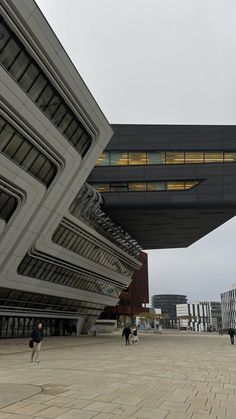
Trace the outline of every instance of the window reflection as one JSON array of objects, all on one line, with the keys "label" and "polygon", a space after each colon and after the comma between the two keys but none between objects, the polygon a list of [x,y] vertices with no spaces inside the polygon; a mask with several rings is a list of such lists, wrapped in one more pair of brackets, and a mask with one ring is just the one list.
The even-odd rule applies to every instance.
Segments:
[{"label": "window reflection", "polygon": [[113,191],[117,192],[120,191],[127,191],[128,189],[128,183],[126,182],[120,183],[116,182],[118,183],[111,183],[110,186],[110,190]]},{"label": "window reflection", "polygon": [[217,162],[215,163],[223,162],[223,152],[205,152],[205,161],[206,163],[210,163]]},{"label": "window reflection", "polygon": [[224,162],[236,162],[236,152],[225,152],[224,155]]},{"label": "window reflection", "polygon": [[191,180],[189,181],[160,181],[138,182],[140,181],[134,182],[124,182],[122,183],[118,182],[114,182],[110,184],[106,184],[92,183],[91,184],[94,188],[100,192],[128,192],[126,191],[134,192],[151,191],[180,190],[187,190],[192,188],[201,182]]},{"label": "window reflection", "polygon": [[167,182],[167,188],[165,189],[170,190],[184,190],[185,188],[185,183],[183,182],[174,182],[170,181],[172,182]]},{"label": "window reflection", "polygon": [[195,181],[190,181],[192,182],[185,182],[185,189],[190,189],[197,185],[198,185],[199,182]]},{"label": "window reflection", "polygon": [[147,187],[146,182],[138,182],[134,183],[129,183],[129,191],[145,191]]},{"label": "window reflection", "polygon": [[184,152],[166,152],[166,164],[183,164],[184,162]]},{"label": "window reflection", "polygon": [[110,152],[110,165],[120,166],[127,165],[128,165],[128,153],[126,152]]},{"label": "window reflection", "polygon": [[128,154],[129,159],[128,164],[131,165],[145,165],[147,164],[146,153],[144,152],[129,152]]},{"label": "window reflection", "polygon": [[148,182],[147,185],[147,189],[150,191],[156,191],[165,190],[166,188],[166,182],[161,182],[162,181],[158,182]]},{"label": "window reflection", "polygon": [[208,151],[188,151],[182,152],[172,151],[164,152],[166,151],[129,152],[107,151],[102,153],[96,163],[96,166],[109,166],[144,165],[142,166],[151,165],[176,164],[192,164],[213,163],[232,162],[236,162],[236,152],[226,152],[224,153],[220,151],[212,152]]},{"label": "window reflection", "polygon": [[109,192],[110,190],[110,184],[105,184],[105,183],[103,184],[96,184],[94,185],[97,191],[102,192],[100,193],[105,192]]},{"label": "window reflection", "polygon": [[97,166],[108,166],[109,164],[109,153],[107,152],[103,152],[98,159],[96,163]]},{"label": "window reflection", "polygon": [[185,152],[185,163],[203,163],[204,161],[204,153],[202,152]]},{"label": "window reflection", "polygon": [[147,154],[147,163],[148,165],[159,164],[165,164],[165,152],[153,151],[148,151]]}]

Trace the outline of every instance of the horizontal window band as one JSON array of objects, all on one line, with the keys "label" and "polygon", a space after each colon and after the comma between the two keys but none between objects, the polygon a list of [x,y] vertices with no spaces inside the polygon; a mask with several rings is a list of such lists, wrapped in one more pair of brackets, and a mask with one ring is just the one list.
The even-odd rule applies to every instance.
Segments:
[{"label": "horizontal window band", "polygon": [[123,263],[125,263],[136,270],[138,265],[134,263],[133,260],[126,258],[122,255],[113,249],[111,251],[111,248],[106,244],[102,241],[89,234],[89,233],[82,228],[80,227],[69,219],[65,217],[64,216],[60,224],[61,225],[80,235],[80,236],[107,251],[111,253],[111,255],[116,257],[120,259]]},{"label": "horizontal window band", "polygon": [[3,154],[47,187],[49,187],[51,183],[57,174],[58,170],[58,166],[48,158],[46,154],[41,151],[39,147],[35,146],[33,142],[28,139],[18,130],[1,114],[0,117],[0,152]]},{"label": "horizontal window band", "polygon": [[144,150],[146,151],[105,151],[101,154],[96,163],[96,166],[137,166],[156,165],[179,164],[193,164],[226,163],[236,163],[236,151],[190,151],[152,151]]},{"label": "horizontal window band", "polygon": [[10,308],[15,309],[19,308],[23,310],[46,310],[54,312],[60,312],[64,314],[72,314],[78,313],[78,310],[82,315],[88,312],[96,314],[104,309],[104,304],[102,304],[86,301],[61,297],[52,296],[44,294],[32,293],[20,290],[12,290],[4,288],[0,288],[0,307],[2,310],[7,309],[9,310]]},{"label": "horizontal window band", "polygon": [[104,248],[99,242],[95,240],[91,237],[87,238],[83,236],[69,228],[60,224],[54,233],[52,239],[53,242],[71,251],[97,263],[105,267],[128,277],[131,277],[134,272],[135,268],[130,266],[128,263],[124,262],[118,257],[111,252],[108,248]]},{"label": "horizontal window band", "polygon": [[91,186],[101,193],[122,192],[153,192],[174,191],[184,191],[189,190],[195,187],[203,181],[201,180],[177,180],[179,181],[172,180],[164,181],[166,180],[160,181],[152,181],[144,182],[140,181],[132,182],[116,182],[106,183],[90,182]]},{"label": "horizontal window band", "polygon": [[26,255],[20,264],[17,270],[18,274],[45,281],[51,282],[57,285],[78,289],[115,298],[118,298],[122,290],[122,285],[118,286],[110,282],[97,277],[93,277],[87,274],[62,267],[59,265],[42,260],[32,256]]},{"label": "horizontal window band", "polygon": [[51,122],[60,132],[64,137],[77,151],[83,158],[92,144],[92,137],[89,131],[79,119],[74,112],[65,101],[62,96],[53,85],[46,74],[36,62],[22,43],[5,22],[2,16],[0,16],[0,63],[5,69],[21,87]]}]

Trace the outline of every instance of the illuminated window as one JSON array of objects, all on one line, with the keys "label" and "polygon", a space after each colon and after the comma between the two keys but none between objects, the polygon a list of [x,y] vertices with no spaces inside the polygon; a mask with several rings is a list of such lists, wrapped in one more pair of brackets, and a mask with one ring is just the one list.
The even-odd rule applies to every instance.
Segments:
[{"label": "illuminated window", "polygon": [[167,185],[166,189],[169,190],[184,190],[185,188],[185,182],[173,181],[169,181],[168,183],[167,181]]},{"label": "illuminated window", "polygon": [[110,185],[109,183],[105,184],[95,183],[93,186],[96,190],[102,193],[103,192],[109,192],[110,190]]},{"label": "illuminated window", "polygon": [[128,189],[128,183],[126,182],[120,183],[116,182],[118,183],[112,183],[110,184],[110,188],[111,192],[127,191]]},{"label": "illuminated window", "polygon": [[166,152],[166,164],[183,164],[184,162],[184,152]]},{"label": "illuminated window", "polygon": [[158,181],[160,182],[148,182],[147,185],[147,190],[150,191],[158,191],[165,190],[166,188],[166,182]]},{"label": "illuminated window", "polygon": [[96,163],[96,166],[109,166],[109,152],[103,152],[98,159]]},{"label": "illuminated window", "polygon": [[92,183],[91,184],[95,189],[101,192],[124,192],[131,191],[129,192],[156,191],[160,191],[171,190],[175,191],[182,190],[187,190],[192,188],[200,183],[199,181],[195,181],[189,180],[191,181],[155,181],[143,182],[139,181],[135,182],[114,182],[110,184],[106,184]]},{"label": "illuminated window", "polygon": [[195,181],[188,181],[190,182],[185,182],[185,188],[186,190],[191,189],[195,186],[198,185],[199,182]]},{"label": "illuminated window", "polygon": [[194,164],[199,163],[203,163],[204,161],[204,153],[202,152],[185,152],[185,163],[190,163]]},{"label": "illuminated window", "polygon": [[145,191],[147,187],[147,186],[146,182],[136,182],[134,183],[129,183],[129,191]]},{"label": "illuminated window", "polygon": [[121,166],[128,165],[128,153],[126,152],[110,152],[110,165],[115,166]]},{"label": "illuminated window", "polygon": [[225,152],[224,155],[224,162],[236,162],[236,152]]},{"label": "illuminated window", "polygon": [[146,165],[147,163],[146,153],[144,152],[130,152],[128,153],[129,161],[129,165]]},{"label": "illuminated window", "polygon": [[205,162],[208,163],[219,163],[223,162],[223,152],[205,152]]},{"label": "illuminated window", "polygon": [[165,164],[165,152],[153,151],[148,151],[147,154],[147,164],[150,165],[161,164]]},{"label": "illuminated window", "polygon": [[143,152],[137,151],[129,152],[111,151],[107,151],[102,153],[96,163],[96,166],[115,166],[140,165],[144,166],[148,165],[179,164],[192,164],[213,163],[232,162],[236,162],[236,152],[225,152],[225,153],[218,151],[214,152],[206,151],[187,151],[183,152],[171,151],[166,152],[164,151],[151,151]]}]

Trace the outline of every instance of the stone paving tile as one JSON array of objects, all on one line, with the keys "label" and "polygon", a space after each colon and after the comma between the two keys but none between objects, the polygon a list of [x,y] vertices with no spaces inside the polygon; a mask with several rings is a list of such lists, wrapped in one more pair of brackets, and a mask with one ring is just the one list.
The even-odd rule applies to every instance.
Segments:
[{"label": "stone paving tile", "polygon": [[225,408],[215,407],[213,406],[210,412],[210,415],[213,416],[225,416],[226,414],[226,410]]},{"label": "stone paving tile", "polygon": [[55,418],[66,412],[70,410],[71,409],[63,407],[55,406],[50,406],[52,407],[47,407],[47,408],[40,411],[37,411],[37,415],[43,418],[52,419],[50,418]]},{"label": "stone paving tile", "polygon": [[29,402],[21,401],[19,402],[13,403],[9,405],[4,408],[1,409],[1,412],[8,412],[13,413],[17,412],[20,408],[30,405],[30,403]]},{"label": "stone paving tile", "polygon": [[[71,410],[61,415],[57,416],[57,419],[89,419],[93,418],[99,414],[99,412],[91,411],[90,412],[88,411],[73,409],[71,409]],[[40,416],[39,418],[41,419]]]},{"label": "stone paving tile", "polygon": [[159,409],[164,409],[175,412],[181,412],[185,413],[188,409],[190,406],[190,404],[188,403],[180,403],[176,402],[164,401],[159,407],[161,408]]},{"label": "stone paving tile", "polygon": [[65,405],[64,406],[64,407],[68,407],[72,409],[72,408],[76,409],[80,409],[88,406],[92,403],[92,400],[83,400],[75,399],[70,401]]},{"label": "stone paving tile", "polygon": [[[4,418],[9,419],[34,419],[34,417],[30,415],[31,416],[27,415],[23,414],[24,415],[16,414],[9,414],[11,415],[7,414],[9,415]],[[2,418],[0,415],[0,419]]]},{"label": "stone paving tile", "polygon": [[168,416],[166,415],[170,412],[168,410],[156,409],[146,408],[142,408],[134,415],[138,418],[155,419],[164,419]]},{"label": "stone paving tile", "polygon": [[236,418],[236,406],[235,408],[231,407],[227,408],[226,409],[226,416],[227,418],[230,417]]},{"label": "stone paving tile", "polygon": [[132,397],[131,397],[128,395],[124,396],[122,396],[113,400],[113,403],[128,405],[136,406],[139,403],[143,400],[142,398]]},{"label": "stone paving tile", "polygon": [[[213,334],[170,333],[166,332],[162,336],[150,335],[142,336],[138,346],[126,349],[118,336],[100,336],[96,338],[46,338],[41,355],[41,364],[32,366],[29,362],[29,352],[17,352],[17,346],[7,354],[7,346],[4,345],[4,357],[0,357],[0,383],[18,384],[19,386],[27,384],[34,385],[37,377],[37,386],[43,387],[44,391],[37,395],[32,395],[21,402],[10,404],[0,409],[0,419],[128,419],[153,419],[224,419],[236,419],[236,356],[229,344],[227,337],[219,337]],[[50,341],[55,343],[51,350]]]},{"label": "stone paving tile", "polygon": [[96,401],[93,403],[89,404],[89,406],[85,407],[84,406],[84,410],[95,411],[99,412],[110,413],[116,406],[116,405],[112,403],[108,403]]},{"label": "stone paving tile", "polygon": [[116,407],[110,412],[113,414],[122,416],[123,415],[134,415],[139,413],[140,407],[136,406],[124,405],[116,405]]},{"label": "stone paving tile", "polygon": [[[190,414],[184,413],[176,413],[170,412],[166,417],[166,419],[190,419],[192,418],[192,414],[188,415]],[[208,419],[210,419],[209,417],[208,415]]]}]

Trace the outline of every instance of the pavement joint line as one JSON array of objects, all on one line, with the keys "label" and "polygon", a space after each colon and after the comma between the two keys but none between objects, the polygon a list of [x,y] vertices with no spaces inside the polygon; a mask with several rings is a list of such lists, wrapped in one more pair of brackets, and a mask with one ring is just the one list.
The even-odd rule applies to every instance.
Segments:
[{"label": "pavement joint line", "polygon": [[[10,403],[6,405],[2,408],[0,410],[1,413],[1,410],[6,408],[12,405],[13,404],[27,400],[35,396],[35,395],[30,395],[25,397],[24,397],[21,399],[15,402]],[[43,387],[41,385],[29,384],[22,384],[22,385],[27,386],[39,388],[42,390],[40,391],[36,394],[36,395],[41,394],[43,391]],[[3,384],[10,384],[15,385],[16,383],[0,383]],[[16,384],[20,386],[21,384],[22,383],[18,383]]]},{"label": "pavement joint line", "polygon": [[[170,380],[177,382],[188,381],[196,383],[203,383],[207,382],[213,384],[219,384],[219,381],[212,381],[210,382],[206,380],[199,380],[192,378],[179,378],[169,377],[158,375],[150,375],[144,374],[146,375],[140,374],[133,374],[129,372],[129,374],[121,372],[113,371],[103,371],[104,374],[116,374],[129,376],[132,375],[133,377],[137,377],[158,378]],[[89,369],[73,368],[64,368],[60,367],[60,370],[73,371],[78,370],[76,371],[98,373],[99,371]],[[46,367],[42,367],[42,362],[39,367],[41,371],[42,370],[50,370],[55,371],[55,368]],[[15,368],[14,366],[14,370],[20,370],[23,368]],[[232,384],[229,382],[224,382],[224,384]],[[0,366],[0,370],[5,368],[1,367]]]}]

